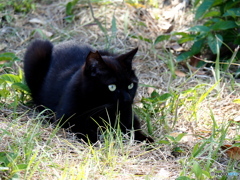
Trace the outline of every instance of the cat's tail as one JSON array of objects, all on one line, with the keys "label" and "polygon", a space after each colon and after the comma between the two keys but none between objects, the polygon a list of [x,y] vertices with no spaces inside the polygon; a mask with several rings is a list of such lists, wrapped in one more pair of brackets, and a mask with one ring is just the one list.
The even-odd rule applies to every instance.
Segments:
[{"label": "cat's tail", "polygon": [[32,96],[35,102],[36,103],[39,93],[44,82],[44,78],[45,78],[50,66],[52,52],[53,46],[51,42],[42,40],[34,40],[30,45],[27,49],[27,50],[24,57],[24,70],[26,82],[30,89],[32,94]]}]

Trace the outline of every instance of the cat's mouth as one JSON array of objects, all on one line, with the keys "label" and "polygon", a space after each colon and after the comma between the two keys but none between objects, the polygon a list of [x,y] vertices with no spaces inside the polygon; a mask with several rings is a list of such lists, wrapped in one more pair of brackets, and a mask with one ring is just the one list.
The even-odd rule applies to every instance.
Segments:
[{"label": "cat's mouth", "polygon": [[91,117],[102,116],[102,115],[106,116],[114,114],[115,115],[119,114],[124,113],[130,109],[132,109],[132,105],[129,103],[115,102],[117,103],[114,103],[104,104],[93,108],[89,110],[87,110],[83,113],[79,115],[79,118],[84,117]]}]

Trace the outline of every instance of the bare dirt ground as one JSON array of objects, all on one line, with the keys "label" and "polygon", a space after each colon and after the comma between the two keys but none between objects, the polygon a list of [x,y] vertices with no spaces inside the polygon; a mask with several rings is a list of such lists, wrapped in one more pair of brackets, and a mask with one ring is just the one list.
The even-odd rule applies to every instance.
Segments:
[{"label": "bare dirt ground", "polygon": [[[170,58],[176,58],[174,50],[171,57],[166,53],[165,48],[172,45],[172,42],[161,43],[155,46],[145,40],[140,40],[130,36],[143,37],[154,41],[157,36],[171,31],[184,30],[193,24],[193,15],[188,7],[181,9],[176,5],[163,5],[159,8],[152,8],[144,6],[139,7],[120,2],[105,5],[101,4],[93,4],[90,8],[87,3],[79,3],[75,8],[74,13],[76,17],[74,21],[70,23],[65,21],[66,16],[65,12],[66,2],[61,0],[47,4],[43,3],[37,4],[36,9],[27,14],[19,13],[11,14],[11,8],[9,11],[12,17],[9,22],[2,20],[2,27],[0,27],[0,52],[13,52],[22,59],[27,46],[32,39],[46,37],[56,44],[61,41],[74,40],[84,43],[90,44],[98,49],[103,49],[107,47],[115,52],[123,52],[138,46],[139,50],[137,57],[134,62],[135,68],[141,84],[152,85],[161,94],[171,91],[181,92],[202,83],[209,84],[205,90],[215,83],[210,70],[205,74],[197,74],[190,76],[188,71],[175,63],[176,68],[184,71],[186,76],[173,78],[166,64]],[[209,113],[211,109],[216,121],[223,125],[226,121],[237,119],[240,115],[240,105],[232,102],[239,97],[239,88],[231,88],[229,79],[221,81],[221,92],[219,97],[214,90],[210,95],[199,104],[197,114],[197,120],[191,122],[191,102],[179,108],[177,112],[177,121],[174,129],[171,135],[182,133],[189,133],[179,144],[186,151],[183,153],[174,154],[170,145],[165,145],[156,143],[151,151],[145,151],[142,144],[132,146],[129,152],[130,159],[123,167],[122,163],[118,170],[123,175],[119,175],[114,179],[147,179],[149,174],[150,179],[174,179],[178,177],[183,168],[180,162],[189,157],[191,150],[196,143],[201,141],[202,137],[207,137],[211,134],[212,118]],[[140,87],[136,99],[137,104],[142,97],[148,97],[152,89],[148,87]],[[0,127],[3,128],[9,120],[4,117],[12,111],[7,109],[1,111]],[[224,170],[228,159],[224,154],[220,161],[216,163],[215,168]],[[157,142],[161,139],[166,131],[161,127],[155,129],[154,136]],[[91,12],[91,8],[95,16],[106,30],[106,34],[102,31],[94,20]],[[236,133],[236,126],[231,126],[232,131],[227,136],[229,144]],[[113,16],[115,16],[117,30],[111,31]],[[167,115],[166,119],[170,124],[174,118],[174,113]],[[56,148],[60,146],[63,140],[55,139]],[[67,152],[60,152],[62,157],[71,157]],[[93,179],[107,179],[100,174]],[[61,159],[55,158],[56,163],[60,163]],[[48,129],[42,129],[46,132],[45,136],[48,136]],[[22,122],[26,122],[30,118],[26,117]],[[0,17],[6,15],[0,12]],[[118,161],[123,161],[120,156]],[[81,150],[82,145],[78,145]],[[0,149],[4,149],[4,145]]]}]

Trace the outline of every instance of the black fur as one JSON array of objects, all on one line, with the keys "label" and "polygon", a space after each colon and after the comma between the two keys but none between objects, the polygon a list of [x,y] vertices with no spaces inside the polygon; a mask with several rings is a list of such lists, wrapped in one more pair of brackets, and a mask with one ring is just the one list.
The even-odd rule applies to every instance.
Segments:
[{"label": "black fur", "polygon": [[[136,92],[138,80],[132,68],[132,60],[137,51],[137,48],[123,55],[116,55],[101,51],[96,51],[90,47],[85,45],[79,45],[74,42],[67,42],[54,46],[49,41],[35,40],[27,49],[24,59],[24,69],[26,81],[31,91],[33,100],[38,105],[42,105],[49,108],[55,112],[57,120],[61,118],[62,125],[66,128],[70,127],[73,132],[77,133],[78,138],[82,138],[86,141],[88,137],[91,142],[98,141],[98,130],[99,126],[105,126],[104,121],[109,122],[113,127],[116,122],[116,116],[119,112],[120,118],[120,125],[121,129],[125,134],[127,130],[135,129],[135,140],[154,142],[153,139],[144,135],[140,129],[140,124],[138,118],[133,114],[132,107],[133,100]],[[108,85],[116,85],[116,91],[110,91]],[[131,89],[131,83],[133,86]]]}]

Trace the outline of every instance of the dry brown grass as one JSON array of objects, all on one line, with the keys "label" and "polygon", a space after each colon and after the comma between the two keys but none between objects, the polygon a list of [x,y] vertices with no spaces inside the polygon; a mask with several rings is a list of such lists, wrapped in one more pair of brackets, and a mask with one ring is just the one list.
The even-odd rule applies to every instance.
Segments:
[{"label": "dry brown grass", "polygon": [[[161,127],[157,127],[153,134],[157,144],[152,144],[150,149],[144,144],[126,143],[122,149],[109,148],[109,153],[104,149],[104,145],[98,144],[94,150],[83,144],[77,143],[70,134],[66,140],[64,132],[49,139],[52,133],[52,127],[41,128],[42,132],[38,137],[43,141],[33,149],[46,161],[40,159],[38,167],[42,171],[36,171],[31,179],[78,179],[82,173],[86,179],[176,179],[184,168],[188,169],[191,167],[184,167],[178,162],[187,160],[190,156],[192,147],[204,138],[211,136],[212,120],[210,114],[211,109],[215,119],[220,125],[239,116],[240,105],[232,102],[235,99],[239,98],[239,87],[235,87],[234,91],[231,90],[229,81],[224,79],[221,83],[222,90],[217,97],[215,91],[211,92],[209,96],[201,103],[197,109],[196,119],[191,119],[192,111],[192,102],[185,102],[185,105],[179,106],[177,113],[177,122],[172,132],[167,133],[173,136],[183,132],[188,134],[179,144],[185,151],[181,153],[173,153],[173,145],[158,144],[158,140],[162,139],[166,131]],[[111,38],[111,22],[114,14],[117,22],[117,31],[109,43],[109,49],[120,52],[139,46],[139,51],[135,63],[136,71],[141,83],[153,86],[160,94],[172,91],[179,93],[203,83],[210,84],[199,90],[199,95],[214,84],[213,76],[209,75],[197,75],[172,78],[166,63],[169,59],[169,54],[163,49],[171,42],[166,42],[154,47],[151,43],[131,38],[128,35],[141,36],[153,40],[160,34],[166,33],[165,25],[169,23],[174,25],[174,30],[185,30],[192,22],[192,15],[189,10],[169,13],[172,9],[168,6],[163,8],[153,9],[145,7],[137,8],[127,4],[117,2],[109,5],[92,4],[94,15],[107,30],[108,37]],[[88,3],[79,4],[75,11],[76,17],[72,23],[65,23],[65,0],[48,4],[40,3],[35,10],[27,14],[15,13],[10,9],[0,13],[0,17],[8,13],[14,18],[10,23],[3,22],[3,26],[0,30],[0,52],[13,52],[22,58],[27,46],[32,39],[41,37],[39,33],[32,34],[33,30],[40,29],[47,36],[55,43],[72,39],[83,43],[87,43],[100,49],[106,48],[106,36],[93,20]],[[12,123],[11,109],[1,108],[0,129],[7,129],[12,135],[3,135],[0,144],[0,151],[6,151],[9,145],[16,142],[16,137],[20,137],[27,133],[29,127],[33,117],[31,112],[17,118],[16,122]],[[140,86],[136,100],[138,103],[142,97],[148,97],[150,88]],[[214,163],[214,169],[226,169],[227,157],[223,155],[219,161]],[[230,141],[239,131],[236,125],[232,125],[226,138]],[[166,119],[170,125],[173,121],[174,113],[169,113]],[[24,114],[28,109],[20,108],[18,112]],[[159,124],[156,119],[152,119],[153,123]],[[208,158],[203,154],[201,158]],[[181,95],[180,99],[187,98]],[[49,140],[49,145],[44,144]],[[140,22],[146,24],[141,26]]]}]

